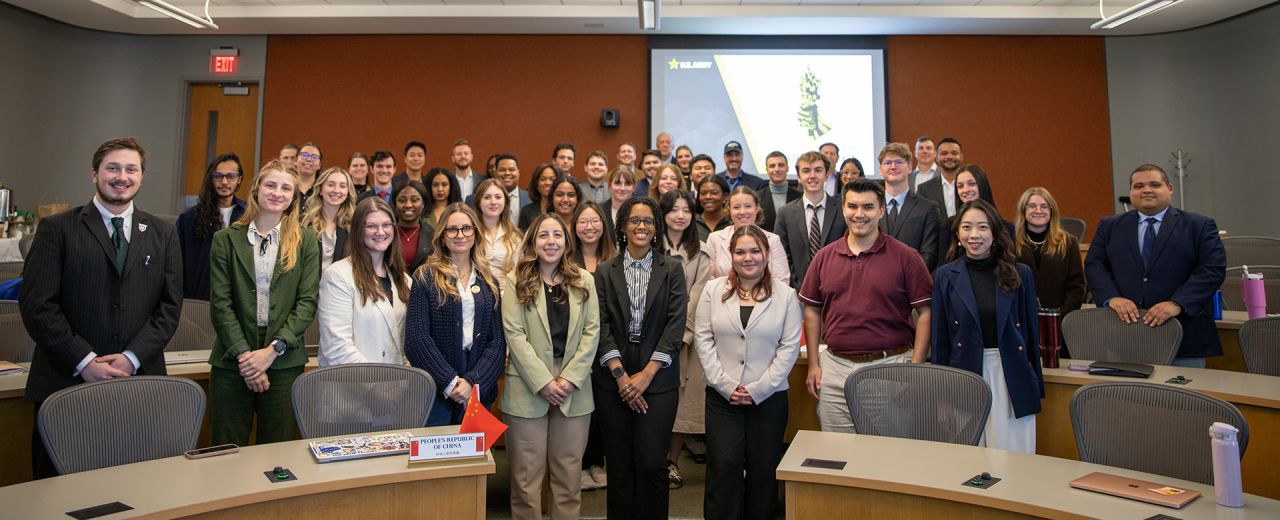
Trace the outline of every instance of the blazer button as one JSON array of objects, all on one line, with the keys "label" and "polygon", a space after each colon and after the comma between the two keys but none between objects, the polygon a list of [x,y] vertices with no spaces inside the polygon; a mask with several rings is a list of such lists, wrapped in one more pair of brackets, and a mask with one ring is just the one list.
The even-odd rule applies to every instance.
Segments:
[{"label": "blazer button", "polygon": [[745,365],[745,360],[740,360],[740,365]]},{"label": "blazer button", "polygon": [[958,320],[954,320],[953,323],[954,325],[958,326],[959,324]]},{"label": "blazer button", "polygon": [[957,342],[956,345],[957,349],[958,348],[962,347],[962,342]]},{"label": "blazer button", "polygon": [[745,339],[745,335],[740,335],[740,339]]},{"label": "blazer button", "polygon": [[1020,353],[1021,352],[1024,350],[1023,346],[1018,346],[1017,349]]},{"label": "blazer button", "polygon": [[1016,327],[1020,328],[1020,322],[1016,322],[1015,324],[1015,328]]}]

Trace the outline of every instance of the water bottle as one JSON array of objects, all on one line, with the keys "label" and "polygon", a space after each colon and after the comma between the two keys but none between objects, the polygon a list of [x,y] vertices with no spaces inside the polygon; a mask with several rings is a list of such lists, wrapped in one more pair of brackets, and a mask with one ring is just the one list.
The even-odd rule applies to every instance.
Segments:
[{"label": "water bottle", "polygon": [[1213,471],[1216,499],[1217,504],[1228,507],[1243,507],[1244,503],[1243,496],[1240,463],[1240,454],[1237,438],[1240,431],[1232,425],[1216,422],[1211,425],[1209,431],[1212,442]]}]

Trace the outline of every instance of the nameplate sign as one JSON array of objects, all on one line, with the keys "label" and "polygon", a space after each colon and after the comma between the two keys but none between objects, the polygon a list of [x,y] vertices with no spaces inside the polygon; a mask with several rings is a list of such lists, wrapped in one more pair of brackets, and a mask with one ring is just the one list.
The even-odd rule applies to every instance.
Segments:
[{"label": "nameplate sign", "polygon": [[467,433],[465,434],[452,434],[414,437],[411,441],[409,463],[424,462],[479,457],[485,456],[485,450],[486,442],[484,433]]}]

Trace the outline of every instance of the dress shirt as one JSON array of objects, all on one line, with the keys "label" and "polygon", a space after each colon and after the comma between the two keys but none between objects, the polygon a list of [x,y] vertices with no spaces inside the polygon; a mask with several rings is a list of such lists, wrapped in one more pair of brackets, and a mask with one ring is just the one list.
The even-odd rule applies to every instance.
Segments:
[{"label": "dress shirt", "polygon": [[949,181],[943,175],[940,179],[945,206],[948,217],[954,216],[957,210],[957,207],[955,191],[955,180]]},{"label": "dress shirt", "polygon": [[[1154,231],[1157,236],[1159,232],[1163,221],[1168,211],[1168,207],[1160,212],[1154,215],[1148,215],[1138,212],[1138,216],[1139,220],[1137,237],[1138,241],[1138,249],[1141,253],[1144,243],[1144,236],[1149,225],[1155,225]],[[1148,224],[1146,218],[1156,218],[1155,224]]]},{"label": "dress shirt", "polygon": [[374,185],[371,189],[375,195],[383,199],[386,203],[390,204],[394,209],[394,204],[391,200],[392,187],[381,188]]},{"label": "dress shirt", "polygon": [[938,175],[938,169],[937,164],[935,161],[928,170],[920,171],[918,165],[914,172],[916,176],[915,179],[915,186],[919,186],[920,184],[931,180]]},{"label": "dress shirt", "polygon": [[889,201],[895,201],[897,202],[896,206],[898,210],[899,216],[901,216],[907,195],[911,192],[907,189],[895,196],[890,194],[886,191],[885,213],[884,218],[888,219],[892,206]]},{"label": "dress shirt", "polygon": [[[127,208],[119,214],[114,214],[104,207],[96,194],[93,202],[103,220],[109,239],[115,231],[110,221],[114,217],[123,217],[123,230],[126,242],[130,241],[135,206],[130,202]],[[72,377],[79,376],[80,372],[98,355],[92,351],[77,364]],[[122,352],[133,365],[132,373],[136,373],[141,364],[135,353],[127,349]]]},{"label": "dress shirt", "polygon": [[336,232],[330,233],[326,231],[319,232],[322,253],[321,256],[321,271],[326,270],[333,261],[334,252],[336,248]]},{"label": "dress shirt", "polygon": [[822,227],[824,223],[825,213],[825,205],[826,199],[825,196],[816,204],[812,203],[807,197],[804,197],[804,205],[805,217],[804,228],[806,232],[805,240],[807,241],[808,237],[807,233],[809,228],[809,224],[816,215],[817,220],[819,224],[819,230],[820,236],[825,236],[825,231]]},{"label": "dress shirt", "polygon": [[[639,260],[633,258],[628,251],[624,250],[624,276],[628,287],[629,311],[631,318],[628,331],[631,336],[637,336],[641,334],[647,301],[647,290],[651,276],[654,253],[651,248],[644,258]],[[672,361],[668,354],[655,350],[650,359],[661,363],[663,367],[669,366]],[[617,349],[608,352],[601,358],[600,365],[606,365],[608,360],[622,357]],[[627,338],[627,343],[637,343],[630,338]]]},{"label": "dress shirt", "polygon": [[512,223],[516,223],[518,220],[519,210],[521,206],[519,196],[519,189],[517,188],[508,192],[507,209]]},{"label": "dress shirt", "polygon": [[[463,284],[460,278],[456,287],[459,292],[459,298],[461,303],[462,329],[462,347],[465,352],[471,350],[474,340],[475,295],[471,292],[471,287],[476,285],[477,278],[474,267],[467,282]],[[462,376],[458,375],[443,389],[442,393],[445,398],[449,398]]]},{"label": "dress shirt", "polygon": [[225,208],[219,208],[219,211],[222,223],[222,228],[226,228],[230,226],[232,213],[236,207],[234,204]]},{"label": "dress shirt", "polygon": [[460,171],[455,171],[454,175],[458,182],[461,200],[465,200],[473,194],[476,183],[477,175],[468,168],[466,176],[461,175]]},{"label": "dress shirt", "polygon": [[279,252],[280,242],[280,227],[279,223],[264,236],[258,229],[256,223],[251,221],[247,232],[248,240],[253,250],[256,291],[256,308],[257,326],[266,327],[269,323],[270,299],[270,287]]},{"label": "dress shirt", "polygon": [[580,186],[583,193],[583,199],[586,201],[592,201],[598,204],[603,204],[610,199],[607,183],[602,179],[598,185],[593,183],[589,179],[580,183]]}]

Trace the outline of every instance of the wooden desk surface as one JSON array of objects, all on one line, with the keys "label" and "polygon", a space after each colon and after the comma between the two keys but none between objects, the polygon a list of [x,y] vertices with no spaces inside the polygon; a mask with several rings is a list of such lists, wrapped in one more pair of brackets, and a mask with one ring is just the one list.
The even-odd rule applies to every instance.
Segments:
[{"label": "wooden desk surface", "polygon": [[[171,518],[212,512],[242,506],[374,486],[473,476],[480,476],[480,506],[484,505],[482,476],[494,473],[495,465],[491,454],[481,459],[423,467],[408,467],[406,455],[317,464],[307,448],[308,439],[288,442],[245,447],[238,453],[197,460],[174,457],[79,473],[0,488],[0,504],[4,504],[4,516],[12,518],[63,518],[65,512],[116,501],[132,506],[134,510],[110,517]],[[298,481],[272,483],[262,474],[276,466],[283,466],[293,471]],[[458,426],[408,429],[418,435],[456,433]],[[420,517],[430,516],[429,511],[420,511]]]},{"label": "wooden desk surface", "polygon": [[[1001,450],[904,439],[809,431],[800,431],[776,471],[779,480],[910,495],[968,504],[1048,518],[1111,518],[1144,519],[1160,513],[1180,518],[1280,518],[1280,501],[1246,494],[1245,508],[1227,508],[1216,505],[1212,486],[1128,470],[1051,457],[1010,452]],[[1099,471],[1200,491],[1203,495],[1181,511],[1068,487],[1068,481]],[[961,486],[962,482],[985,471],[1004,480],[985,490]],[[845,460],[849,462],[843,470],[827,470],[800,466],[806,458]],[[832,504],[825,504],[837,517],[841,516]],[[788,509],[793,506],[789,492]]]},{"label": "wooden desk surface", "polygon": [[[1043,369],[1045,382],[1079,385],[1100,382],[1122,382],[1126,381],[1151,383],[1190,390],[1213,396],[1235,404],[1247,404],[1280,410],[1280,377],[1229,371],[1156,365],[1152,376],[1144,379],[1097,375],[1068,369],[1069,365],[1090,365],[1091,360],[1062,360],[1060,367],[1055,369]],[[1165,381],[1180,375],[1192,381],[1185,385],[1175,385]]]}]

